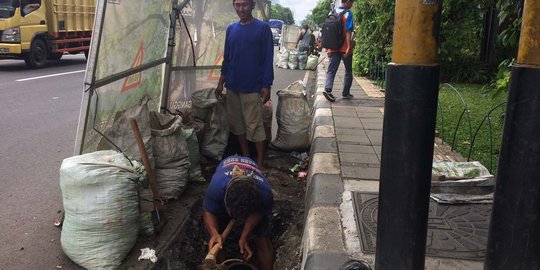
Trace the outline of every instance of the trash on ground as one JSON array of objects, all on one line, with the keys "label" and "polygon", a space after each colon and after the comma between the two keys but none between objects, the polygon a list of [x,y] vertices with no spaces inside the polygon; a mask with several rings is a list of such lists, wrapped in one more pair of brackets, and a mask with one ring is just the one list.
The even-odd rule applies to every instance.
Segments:
[{"label": "trash on ground", "polygon": [[308,172],[306,171],[302,171],[298,173],[298,177],[301,178],[305,178],[307,176]]},{"label": "trash on ground", "polygon": [[143,249],[139,249],[141,250],[141,254],[138,258],[138,261],[145,259],[152,261],[153,263],[157,262],[157,257],[155,251],[155,250],[149,248],[145,248]]}]

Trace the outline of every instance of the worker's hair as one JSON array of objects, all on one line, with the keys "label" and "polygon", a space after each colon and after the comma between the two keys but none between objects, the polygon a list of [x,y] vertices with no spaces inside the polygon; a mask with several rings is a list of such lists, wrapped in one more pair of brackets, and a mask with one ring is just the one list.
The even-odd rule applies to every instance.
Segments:
[{"label": "worker's hair", "polygon": [[[254,0],[248,0],[252,3],[253,3],[256,1]],[[232,0],[233,4],[234,4],[236,0]]]},{"label": "worker's hair", "polygon": [[235,176],[229,183],[225,192],[225,199],[224,197],[225,206],[230,216],[235,219],[242,220],[246,219],[250,215],[260,210],[261,204],[260,194],[256,186],[255,181],[252,176],[242,176]]}]

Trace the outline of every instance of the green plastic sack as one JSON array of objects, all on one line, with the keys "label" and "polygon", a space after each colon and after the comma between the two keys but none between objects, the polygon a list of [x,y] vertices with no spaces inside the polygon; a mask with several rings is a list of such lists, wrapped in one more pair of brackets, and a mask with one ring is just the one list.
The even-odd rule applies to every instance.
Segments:
[{"label": "green plastic sack", "polygon": [[200,164],[200,153],[198,140],[195,132],[193,128],[183,128],[183,134],[188,146],[190,166],[188,172],[188,177],[189,181],[194,182],[204,182],[205,180],[201,173]]},{"label": "green plastic sack", "polygon": [[137,238],[139,227],[139,213],[136,187],[139,177],[127,158],[115,151],[107,150],[67,158],[63,160],[60,170],[60,186],[62,193],[65,215],[61,235],[61,246],[66,255],[77,264],[87,269],[116,269],[134,246]]}]

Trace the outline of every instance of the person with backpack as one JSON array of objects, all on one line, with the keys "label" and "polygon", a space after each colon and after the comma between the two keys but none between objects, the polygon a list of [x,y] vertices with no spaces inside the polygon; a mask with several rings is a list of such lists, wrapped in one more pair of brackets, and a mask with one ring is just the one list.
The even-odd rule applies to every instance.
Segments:
[{"label": "person with backpack", "polygon": [[352,73],[352,64],[353,42],[352,38],[354,27],[353,15],[351,10],[354,0],[341,0],[341,6],[331,11],[324,23],[322,29],[322,47],[327,49],[327,55],[329,59],[329,64],[327,70],[324,95],[327,100],[331,102],[337,101],[332,92],[335,76],[341,61],[343,61],[345,67],[344,86],[342,93],[342,99],[350,99],[354,97],[350,92],[353,78]]}]

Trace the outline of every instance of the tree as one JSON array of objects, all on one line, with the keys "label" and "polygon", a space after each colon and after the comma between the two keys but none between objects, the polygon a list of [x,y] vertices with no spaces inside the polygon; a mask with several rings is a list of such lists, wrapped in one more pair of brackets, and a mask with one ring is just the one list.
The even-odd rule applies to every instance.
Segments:
[{"label": "tree", "polygon": [[308,14],[305,19],[305,23],[302,24],[307,24],[313,26],[320,27],[324,21],[331,10],[332,6],[331,6],[333,1],[331,0],[320,0],[317,4],[315,8],[311,11],[311,14]]},{"label": "tree", "polygon": [[282,20],[286,24],[291,25],[295,23],[294,18],[292,12],[288,7],[284,7],[279,4],[274,4],[276,5],[272,5],[270,13],[270,18],[274,19],[278,19]]}]

